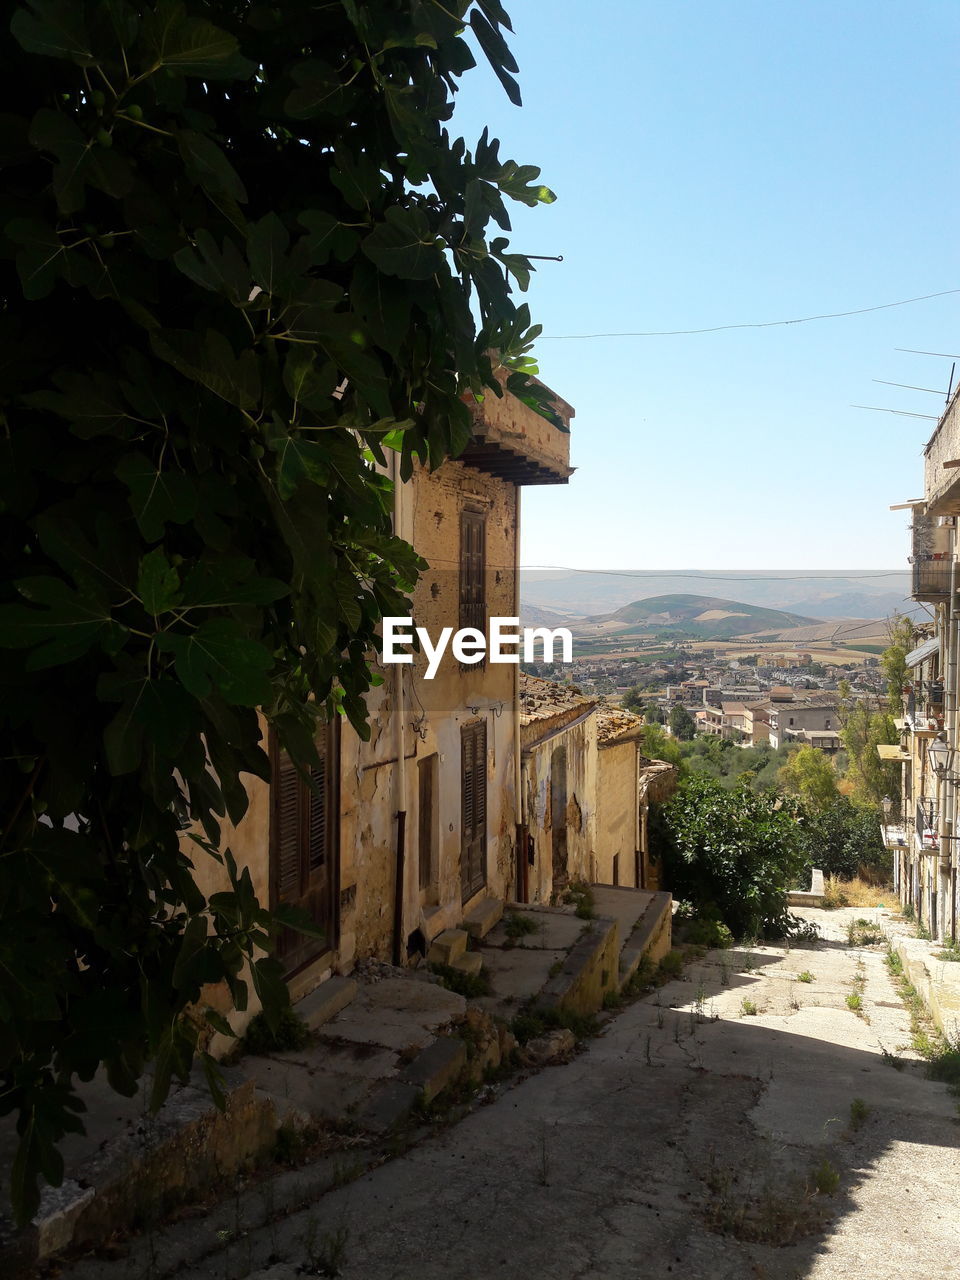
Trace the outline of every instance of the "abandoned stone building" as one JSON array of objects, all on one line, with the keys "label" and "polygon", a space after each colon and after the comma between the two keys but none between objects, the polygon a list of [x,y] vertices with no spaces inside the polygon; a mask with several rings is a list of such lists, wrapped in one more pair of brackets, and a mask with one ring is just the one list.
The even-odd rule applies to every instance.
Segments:
[{"label": "abandoned stone building", "polygon": [[[498,918],[507,900],[547,903],[572,880],[657,888],[646,844],[645,795],[669,767],[651,763],[638,754],[639,719],[572,694],[570,706],[553,706],[561,686],[548,686],[548,705],[537,711],[533,685],[515,664],[460,661],[448,649],[429,680],[425,653],[413,651],[410,663],[382,664],[383,683],[367,696],[371,735],[365,742],[345,722],[328,726],[319,745],[322,761],[309,787],[273,741],[273,784],[249,779],[250,807],[241,824],[223,833],[239,864],[248,866],[262,901],[299,904],[325,929],[324,941],[286,930],[277,943],[294,1000],[335,974],[348,974],[360,958],[375,957],[402,964],[427,953],[437,934],[460,925],[481,936]],[[528,484],[564,485],[570,477],[569,435],[510,394],[487,397],[475,411],[475,436],[463,454],[432,471],[422,467],[394,489],[394,528],[428,563],[410,603],[413,623],[437,638],[444,627],[485,629],[490,617],[519,618],[520,491]],[[214,890],[219,869],[212,863],[200,869],[205,889]],[[574,410],[556,397],[555,410],[568,429]],[[230,1015],[238,1030],[255,1010]]]}]

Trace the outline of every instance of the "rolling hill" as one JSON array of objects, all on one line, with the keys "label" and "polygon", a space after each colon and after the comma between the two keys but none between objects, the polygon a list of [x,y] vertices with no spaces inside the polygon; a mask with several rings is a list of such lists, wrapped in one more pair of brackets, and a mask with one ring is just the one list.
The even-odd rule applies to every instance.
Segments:
[{"label": "rolling hill", "polygon": [[575,626],[576,633],[585,638],[591,635],[617,637],[671,631],[703,639],[724,639],[758,632],[791,629],[814,623],[814,618],[785,611],[760,607],[722,598],[684,594],[656,596],[630,602],[612,613],[590,617]]}]

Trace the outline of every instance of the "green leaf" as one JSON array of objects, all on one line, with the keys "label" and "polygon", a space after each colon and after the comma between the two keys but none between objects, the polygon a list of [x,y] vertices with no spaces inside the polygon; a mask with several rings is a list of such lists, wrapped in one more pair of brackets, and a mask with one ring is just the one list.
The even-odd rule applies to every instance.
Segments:
[{"label": "green leaf", "polygon": [[177,0],[159,0],[144,22],[143,42],[158,67],[167,67],[188,75],[201,75],[208,79],[246,79],[254,72],[255,65],[242,57],[235,37],[202,18],[188,15],[185,5]]},{"label": "green leaf", "polygon": [[84,26],[81,7],[72,0],[29,0],[30,12],[21,8],[16,11],[10,24],[10,31],[25,51],[53,58],[68,58],[77,65],[89,67],[95,60],[89,36]]},{"label": "green leaf", "polygon": [[326,411],[332,413],[335,403],[332,398],[339,381],[338,372],[334,364],[329,361],[319,367],[315,364],[313,351],[307,346],[297,345],[292,347],[284,362],[283,382],[294,403],[294,418],[297,413],[297,407],[302,404],[307,408],[321,412]]},{"label": "green leaf", "polygon": [[256,961],[251,967],[251,976],[255,990],[261,1002],[265,1019],[271,1030],[276,1031],[280,1015],[290,1002],[289,991],[284,980],[283,969],[273,957],[266,957]]},{"label": "green leaf", "polygon": [[281,581],[252,574],[253,561],[233,557],[220,560],[204,560],[191,569],[183,583],[180,602],[183,607],[194,608],[227,607],[245,605],[267,605],[289,594],[290,587]]},{"label": "green leaf", "polygon": [[211,1007],[207,1007],[204,1012],[204,1017],[207,1023],[221,1034],[231,1038],[236,1038],[237,1033],[233,1029],[225,1017],[219,1012]]},{"label": "green leaf", "polygon": [[166,523],[184,524],[193,519],[197,512],[197,495],[195,485],[190,477],[178,471],[159,470],[145,454],[135,451],[123,457],[116,469],[117,476],[130,490],[130,504],[142,533],[148,542],[157,542],[163,537]]},{"label": "green leaf", "polygon": [[141,560],[137,588],[137,593],[147,612],[154,616],[172,609],[180,600],[180,579],[176,568],[170,564],[162,548],[156,548]]},{"label": "green leaf", "polygon": [[310,119],[320,115],[339,115],[343,110],[346,99],[344,89],[337,75],[329,64],[319,59],[312,58],[298,63],[291,70],[291,77],[297,87],[288,94],[284,103],[286,113],[296,119]]},{"label": "green leaf", "polygon": [[190,917],[183,931],[181,944],[172,973],[172,981],[174,986],[192,993],[198,981],[198,973],[201,960],[207,948],[208,930],[208,921],[205,915]]},{"label": "green leaf", "polygon": [[235,356],[229,341],[223,333],[212,329],[207,329],[202,347],[198,342],[198,336],[193,330],[175,330],[155,331],[150,334],[150,343],[157,355],[187,377],[205,386],[218,397],[239,408],[249,410],[256,408],[261,394],[260,372],[255,353],[251,349],[244,350],[239,357]]},{"label": "green leaf", "polygon": [[59,277],[64,273],[66,248],[54,228],[38,219],[17,218],[10,221],[4,228],[6,234],[13,243],[20,246],[16,254],[16,266],[25,298],[31,301],[42,299],[51,292]]},{"label": "green leaf", "polygon": [[225,195],[241,204],[247,201],[246,190],[240,178],[224,152],[210,137],[191,129],[182,129],[177,132],[177,145],[189,176],[211,196]]},{"label": "green leaf", "polygon": [[517,81],[507,72],[519,70],[517,64],[503,38],[482,12],[475,8],[470,15],[470,25],[490,65],[503,87],[510,101],[518,107],[522,107],[522,98]]},{"label": "green leaf", "polygon": [[39,608],[16,604],[0,605],[0,648],[34,648],[28,663],[30,670],[39,670],[73,661],[99,642],[112,643],[117,639],[117,626],[107,605],[88,594],[75,591],[59,578],[35,577],[18,581],[16,585],[22,597]]},{"label": "green leaf", "polygon": [[387,274],[410,280],[427,280],[446,266],[443,251],[430,231],[426,218],[416,210],[392,206],[386,210],[385,218],[363,242],[362,248],[365,255]]},{"label": "green leaf", "polygon": [[267,674],[274,665],[274,658],[261,644],[245,635],[239,625],[230,618],[216,618],[205,622],[191,635],[167,632],[157,637],[157,648],[174,656],[176,673],[185,689],[195,697],[204,699],[215,687],[228,703],[255,707],[270,701],[271,685]]},{"label": "green leaf", "polygon": [[279,218],[273,213],[269,213],[252,227],[248,239],[248,258],[255,282],[268,294],[272,295],[289,284],[290,275],[287,263],[287,252],[289,248],[289,235]]}]

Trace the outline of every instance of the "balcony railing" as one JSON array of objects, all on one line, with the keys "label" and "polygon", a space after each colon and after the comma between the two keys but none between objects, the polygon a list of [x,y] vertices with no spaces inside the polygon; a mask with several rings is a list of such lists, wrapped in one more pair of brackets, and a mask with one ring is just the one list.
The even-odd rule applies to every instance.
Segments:
[{"label": "balcony railing", "polygon": [[936,801],[930,798],[922,798],[917,801],[916,808],[916,832],[918,841],[923,849],[939,850],[939,808]]},{"label": "balcony railing", "polygon": [[921,507],[913,512],[912,535],[912,553],[909,559],[912,566],[912,587],[911,594],[914,599],[936,601],[948,596],[950,592],[953,565],[950,539],[951,531],[948,527],[940,525],[938,517],[926,514]]}]

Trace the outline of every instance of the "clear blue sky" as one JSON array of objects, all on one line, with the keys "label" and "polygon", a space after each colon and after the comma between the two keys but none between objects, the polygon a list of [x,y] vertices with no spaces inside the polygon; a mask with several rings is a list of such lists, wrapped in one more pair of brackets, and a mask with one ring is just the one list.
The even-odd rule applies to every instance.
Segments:
[{"label": "clear blue sky", "polygon": [[[726,0],[604,0],[504,0],[513,20],[524,107],[512,107],[485,66],[465,76],[452,126],[471,143],[488,122],[508,158],[539,164],[558,201],[530,213],[515,205],[513,246],[523,252],[565,255],[563,264],[541,263],[527,298],[546,335],[675,329],[777,320],[875,305],[960,287],[957,63],[960,7],[955,0]],[[936,423],[849,407],[860,403],[938,415],[943,397],[874,384],[874,378],[946,389],[951,361],[897,353],[896,347],[960,351],[960,294],[871,314],[779,328],[675,337],[539,341],[542,378],[576,407],[572,457],[578,470],[568,487],[524,490],[524,564],[622,568],[900,568],[907,553],[906,517],[887,506],[922,494],[922,448]]]}]

